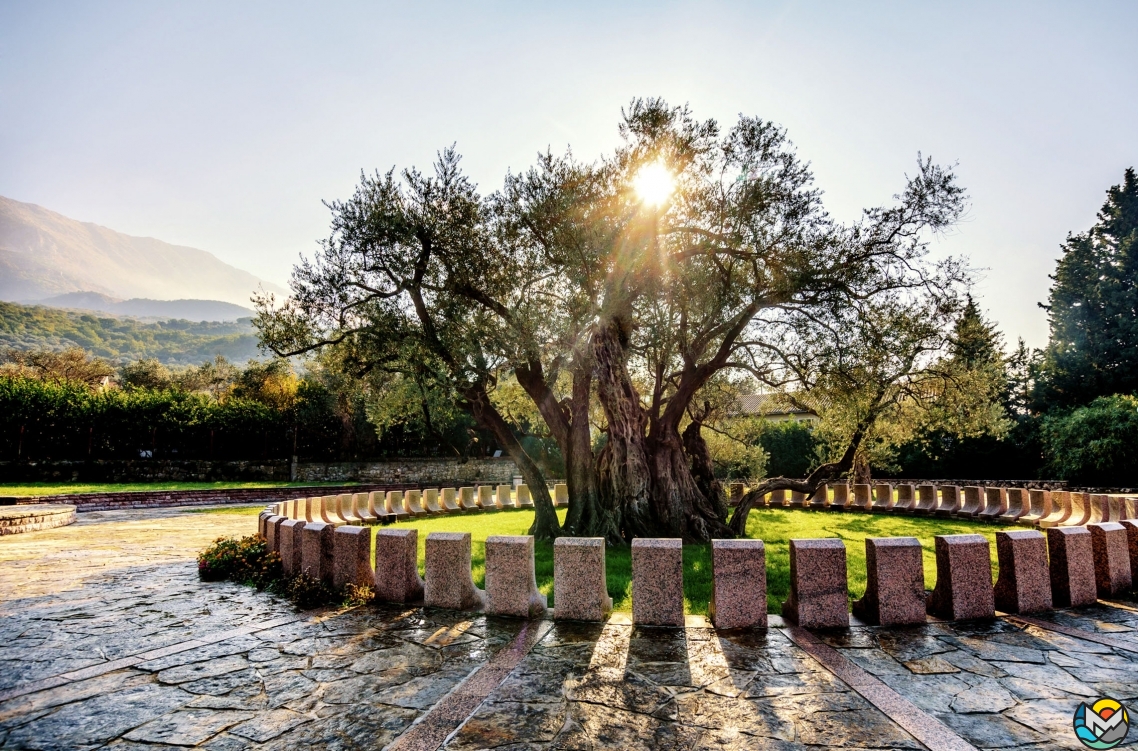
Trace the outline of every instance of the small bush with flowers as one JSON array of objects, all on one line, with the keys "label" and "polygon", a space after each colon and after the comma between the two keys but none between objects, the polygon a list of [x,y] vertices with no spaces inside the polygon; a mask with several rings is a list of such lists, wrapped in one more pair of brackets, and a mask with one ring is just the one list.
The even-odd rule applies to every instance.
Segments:
[{"label": "small bush with flowers", "polygon": [[203,581],[217,581],[228,580],[263,589],[282,577],[281,559],[278,554],[270,550],[264,537],[256,535],[239,538],[220,538],[198,555],[199,578]]}]

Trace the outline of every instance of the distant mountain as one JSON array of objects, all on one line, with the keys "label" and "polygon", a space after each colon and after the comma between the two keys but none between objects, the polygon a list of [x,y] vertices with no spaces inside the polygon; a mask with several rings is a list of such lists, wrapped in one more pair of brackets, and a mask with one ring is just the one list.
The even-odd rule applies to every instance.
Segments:
[{"label": "distant mountain", "polygon": [[230,303],[213,300],[154,300],[142,298],[123,300],[95,292],[74,292],[38,301],[38,305],[77,310],[95,311],[114,315],[167,320],[178,319],[193,321],[233,321],[254,316],[253,310]]},{"label": "distant mountain", "polygon": [[144,298],[159,300],[218,300],[248,306],[250,297],[259,286],[270,292],[283,293],[280,288],[223,262],[206,251],[166,243],[159,240],[125,235],[91,223],[79,222],[38,206],[0,197],[0,299],[21,302],[29,302],[75,292],[95,292],[121,299]]},{"label": "distant mountain", "polygon": [[241,363],[261,356],[257,347],[257,337],[248,318],[232,322],[195,322],[180,320],[146,323],[128,318],[104,317],[94,314],[47,307],[0,302],[0,352],[10,347],[21,350],[40,349],[60,350],[74,345],[99,356],[120,363],[152,357],[168,365],[199,364],[220,354],[235,362]]}]

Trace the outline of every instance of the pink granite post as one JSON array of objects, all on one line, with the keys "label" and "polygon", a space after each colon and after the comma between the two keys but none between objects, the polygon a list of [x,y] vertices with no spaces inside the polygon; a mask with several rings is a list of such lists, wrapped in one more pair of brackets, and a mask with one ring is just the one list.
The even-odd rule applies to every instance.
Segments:
[{"label": "pink granite post", "polygon": [[869,484],[856,483],[851,485],[853,498],[851,504],[848,506],[849,510],[864,512],[868,511],[872,504],[871,489]]},{"label": "pink granite post", "polygon": [[962,502],[959,486],[943,485],[939,486],[940,500],[939,504],[935,508],[934,515],[940,517],[951,517],[961,508]]},{"label": "pink granite post", "polygon": [[930,484],[921,484],[916,487],[918,501],[912,509],[912,513],[919,515],[932,515],[934,512],[938,503],[938,499],[936,487]]},{"label": "pink granite post", "polygon": [[485,545],[485,580],[486,610],[487,614],[537,619],[544,617],[547,607],[547,597],[538,591],[536,583],[533,536],[511,536],[493,535],[487,537]]},{"label": "pink granite post", "polygon": [[460,610],[482,609],[485,605],[485,592],[474,585],[471,564],[471,533],[433,532],[428,534],[426,541],[426,560],[425,605]]},{"label": "pink granite post", "polygon": [[335,529],[333,536],[333,587],[339,591],[351,584],[372,587],[374,583],[374,576],[371,564],[372,543],[371,530],[365,527],[353,525],[346,525]]},{"label": "pink granite post", "polygon": [[1114,522],[1087,525],[1091,533],[1094,564],[1098,597],[1106,599],[1115,597],[1130,590],[1132,585],[1131,567],[1126,530],[1121,524]]},{"label": "pink granite post", "polygon": [[844,510],[848,507],[850,500],[850,488],[848,483],[836,483],[832,485],[833,493],[833,498],[828,508],[832,510]]},{"label": "pink granite post", "polygon": [[894,505],[893,492],[893,485],[885,483],[876,483],[873,488],[874,494],[870,510],[876,513],[887,513],[891,511]]},{"label": "pink granite post", "polygon": [[436,515],[445,513],[445,509],[441,508],[439,504],[439,490],[432,488],[423,490],[422,502],[425,510],[427,513]]},{"label": "pink granite post", "polygon": [[963,494],[963,501],[955,516],[962,518],[973,518],[980,512],[984,505],[984,488],[977,486],[966,486],[962,488]]},{"label": "pink granite post", "polygon": [[865,540],[867,570],[867,588],[864,596],[853,603],[853,613],[865,623],[887,626],[926,623],[926,609],[922,550],[918,539],[909,537],[891,537],[887,538],[869,538]]},{"label": "pink granite post", "polygon": [[460,512],[462,509],[456,504],[456,488],[443,488],[441,494],[441,507],[448,513]]},{"label": "pink granite post", "polygon": [[1052,594],[1048,567],[1046,539],[1043,534],[1035,530],[996,532],[996,538],[999,573],[995,588],[995,604],[997,609],[1009,613],[1029,613],[1045,611],[1052,609]]},{"label": "pink granite post", "polygon": [[1007,489],[1003,487],[985,487],[985,498],[986,500],[984,508],[978,513],[977,517],[984,521],[993,521],[1006,512],[1008,508],[1008,502]]},{"label": "pink granite post", "polygon": [[567,507],[569,503],[569,497],[567,483],[556,483],[554,487],[553,500],[555,507]]},{"label": "pink granite post", "polygon": [[1028,499],[1026,490],[1022,488],[1007,488],[1008,507],[1004,514],[997,517],[997,521],[1009,524],[1014,523],[1028,511]]},{"label": "pink granite post", "polygon": [[1132,584],[1138,581],[1138,520],[1128,519],[1120,522],[1127,534],[1127,542],[1128,554],[1131,570],[1131,578]]},{"label": "pink granite post", "polygon": [[333,549],[333,537],[335,526],[322,522],[314,522],[306,524],[301,531],[302,542],[301,561],[301,573],[330,585],[333,583],[334,554]]},{"label": "pink granite post", "polygon": [[708,611],[709,617],[717,629],[755,628],[766,628],[768,624],[766,586],[765,546],[762,540],[746,539],[713,539],[711,545],[713,580],[712,594]]},{"label": "pink granite post", "polygon": [[927,602],[927,612],[931,615],[950,620],[963,620],[981,618],[990,618],[994,616],[994,595],[990,559],[990,544],[986,538],[979,534],[935,535],[935,546],[937,570],[937,583]]},{"label": "pink granite post", "polygon": [[554,541],[554,619],[562,620],[603,621],[612,609],[612,600],[607,593],[604,537],[581,538],[560,537]]},{"label": "pink granite post", "polygon": [[287,577],[295,576],[302,571],[302,548],[303,544],[302,531],[306,524],[304,520],[290,519],[283,522],[279,530],[280,540],[280,554],[282,565],[282,573]]},{"label": "pink granite post", "polygon": [[1054,606],[1059,607],[1076,607],[1094,604],[1097,599],[1097,589],[1091,533],[1086,527],[1055,527],[1046,529],[1049,554],[1049,570]]},{"label": "pink granite post", "polygon": [[377,599],[381,601],[402,603],[418,601],[424,597],[424,583],[418,572],[417,562],[418,554],[417,529],[395,528],[378,529],[375,539],[375,552],[374,583]]},{"label": "pink granite post", "polygon": [[671,626],[684,627],[682,540],[675,538],[635,538],[632,543],[632,601],[633,623],[637,625]]},{"label": "pink granite post", "polygon": [[464,512],[477,512],[481,510],[478,505],[474,487],[461,487],[459,491],[460,503],[460,509]]},{"label": "pink granite post", "polygon": [[916,501],[915,485],[904,483],[895,486],[897,495],[897,499],[892,510],[895,513],[911,513]]},{"label": "pink granite post", "polygon": [[849,627],[848,609],[849,605],[845,546],[840,539],[791,539],[789,543],[790,563],[790,593],[782,608],[782,616],[793,624],[806,628],[826,628]]},{"label": "pink granite post", "polygon": [[1039,521],[1039,526],[1045,528],[1064,524],[1069,518],[1072,512],[1071,495],[1068,491],[1050,491],[1050,495],[1052,503],[1052,511],[1050,515],[1044,518]]}]

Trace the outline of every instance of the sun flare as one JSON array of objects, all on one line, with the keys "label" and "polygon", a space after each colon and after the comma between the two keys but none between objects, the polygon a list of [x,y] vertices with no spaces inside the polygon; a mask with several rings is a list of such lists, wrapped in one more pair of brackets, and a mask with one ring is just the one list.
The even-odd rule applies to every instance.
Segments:
[{"label": "sun flare", "polygon": [[634,187],[641,200],[645,203],[656,206],[664,203],[672,194],[675,188],[675,184],[673,176],[664,164],[656,162],[643,166],[636,175],[633,180]]}]

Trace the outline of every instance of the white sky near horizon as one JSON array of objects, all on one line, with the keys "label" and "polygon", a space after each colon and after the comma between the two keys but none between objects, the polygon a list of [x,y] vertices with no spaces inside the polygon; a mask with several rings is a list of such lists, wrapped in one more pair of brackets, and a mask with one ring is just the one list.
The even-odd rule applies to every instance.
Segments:
[{"label": "white sky near horizon", "polygon": [[0,5],[0,194],[124,232],[205,249],[270,281],[285,285],[293,262],[328,232],[328,212],[320,201],[349,197],[362,170],[429,166],[438,150],[456,141],[468,172],[489,194],[508,170],[524,170],[546,147],[591,159],[616,146],[620,108],[635,96],[659,96],[728,125],[742,112],[781,123],[814,171],[829,210],[842,221],[855,221],[863,207],[887,203],[914,168],[918,151],[955,168],[971,199],[966,220],[935,244],[936,253],[964,255],[978,271],[977,297],[1012,345],[1020,335],[1033,347],[1045,345],[1048,278],[1067,232],[1087,230],[1110,187],[1138,160],[1138,3],[916,2],[425,3],[54,3],[1,0]]}]

